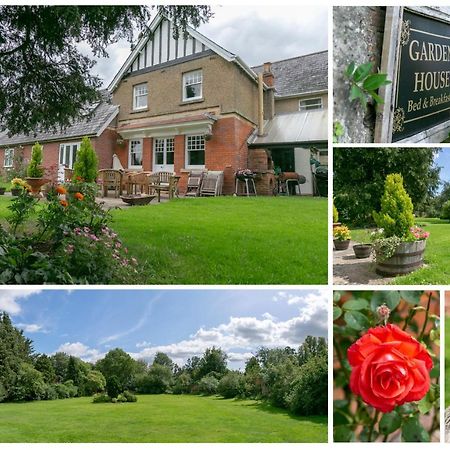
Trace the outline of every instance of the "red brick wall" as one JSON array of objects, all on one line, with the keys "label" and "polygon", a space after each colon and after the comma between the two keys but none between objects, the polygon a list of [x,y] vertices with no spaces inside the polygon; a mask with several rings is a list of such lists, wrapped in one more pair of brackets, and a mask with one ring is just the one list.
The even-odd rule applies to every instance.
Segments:
[{"label": "red brick wall", "polygon": [[153,138],[144,138],[143,141],[143,159],[142,164],[144,172],[145,171],[152,171],[153,169],[153,161],[152,163],[153,155]]},{"label": "red brick wall", "polygon": [[105,169],[112,168],[114,150],[119,136],[115,130],[107,128],[98,138],[91,138],[92,144],[98,156],[99,162],[99,169]]}]

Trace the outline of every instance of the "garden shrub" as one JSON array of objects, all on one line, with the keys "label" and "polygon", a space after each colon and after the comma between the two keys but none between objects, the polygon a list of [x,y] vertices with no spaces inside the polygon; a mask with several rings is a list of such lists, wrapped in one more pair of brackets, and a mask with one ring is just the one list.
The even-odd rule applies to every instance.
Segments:
[{"label": "garden shrub", "polygon": [[167,366],[163,366],[158,364],[153,364],[147,373],[137,377],[136,382],[136,388],[138,392],[146,394],[161,394],[167,392],[172,383],[172,371]]},{"label": "garden shrub", "polygon": [[103,392],[106,387],[106,382],[105,378],[102,373],[96,370],[92,370],[85,375],[83,380],[84,394],[88,396],[91,396],[99,392]]},{"label": "garden shrub", "polygon": [[219,382],[217,390],[218,393],[225,398],[232,398],[241,396],[244,392],[245,388],[245,381],[244,376],[242,373],[235,371],[231,371],[224,375]]},{"label": "garden shrub", "polygon": [[11,388],[10,396],[13,401],[24,401],[39,400],[44,397],[46,385],[45,385],[42,374],[38,371],[29,363],[22,362],[19,367],[14,385]]},{"label": "garden shrub", "polygon": [[110,398],[107,394],[101,393],[99,394],[95,394],[93,397],[92,402],[95,403],[110,403],[111,401],[111,396]]},{"label": "garden shrub", "polygon": [[443,204],[440,216],[440,218],[446,220],[450,220],[450,199]]},{"label": "garden shrub", "polygon": [[285,402],[288,407],[293,413],[306,416],[311,415],[323,415],[327,414],[328,395],[328,368],[326,355],[321,357],[311,359],[300,367],[297,375],[290,385],[289,390],[285,396]]},{"label": "garden shrub", "polygon": [[76,180],[84,181],[88,183],[92,183],[96,181],[98,172],[98,158],[96,153],[92,146],[90,139],[87,137],[83,137],[79,150],[77,152],[76,159],[73,167],[74,171],[73,174],[73,178]]},{"label": "garden shrub", "polygon": [[67,388],[68,398],[78,397],[78,387],[74,384],[73,380],[68,380],[64,382],[64,386]]},{"label": "garden shrub", "polygon": [[117,398],[117,397],[122,391],[123,390],[121,385],[117,376],[113,375],[106,380],[106,391],[109,397],[113,398]]},{"label": "garden shrub", "polygon": [[186,394],[191,392],[192,381],[191,376],[187,373],[182,373],[177,377],[172,389],[172,393],[177,395],[182,394]]},{"label": "garden shrub", "polygon": [[333,203],[333,223],[337,223],[339,220],[339,216],[338,211],[334,204],[334,201]]},{"label": "garden shrub", "polygon": [[43,176],[44,172],[44,168],[42,167],[43,153],[43,147],[37,142],[32,146],[31,157],[30,162],[27,169],[27,176],[31,178],[39,178]]},{"label": "garden shrub", "polygon": [[287,359],[286,360],[277,364],[271,364],[264,370],[263,375],[267,398],[274,406],[281,407],[286,407],[286,395],[289,391],[291,382],[296,375],[298,368],[291,360]]},{"label": "garden shrub", "polygon": [[121,403],[125,403],[127,402],[127,398],[122,394],[119,394],[117,397],[117,402]]},{"label": "garden shrub", "polygon": [[200,393],[207,395],[212,395],[217,393],[219,382],[214,376],[208,375],[200,379],[199,383],[198,384],[198,389]]},{"label": "garden shrub", "polygon": [[384,230],[384,237],[388,237],[397,236],[401,238],[408,236],[410,228],[414,225],[413,205],[411,200],[403,185],[403,177],[399,174],[391,174],[386,177],[384,194],[381,199],[381,208],[380,212],[373,212],[374,219],[378,227]]},{"label": "garden shrub", "polygon": [[137,398],[136,395],[135,395],[129,391],[125,390],[122,395],[125,397],[126,401],[131,403],[133,402],[137,402]]},{"label": "garden shrub", "polygon": [[55,385],[49,384],[45,384],[44,391],[42,398],[44,400],[55,400],[59,398],[59,396],[56,388]]}]

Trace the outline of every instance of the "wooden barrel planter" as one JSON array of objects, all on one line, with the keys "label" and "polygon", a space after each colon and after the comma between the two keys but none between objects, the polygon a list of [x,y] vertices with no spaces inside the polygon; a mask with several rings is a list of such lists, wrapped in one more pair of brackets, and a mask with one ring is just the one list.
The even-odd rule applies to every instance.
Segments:
[{"label": "wooden barrel planter", "polygon": [[350,242],[350,240],[341,240],[333,239],[335,250],[339,251],[348,249]]},{"label": "wooden barrel planter", "polygon": [[391,277],[410,273],[422,266],[423,262],[423,256],[426,245],[426,240],[420,240],[418,241],[401,243],[393,256],[382,262],[377,262],[376,271],[379,275]]},{"label": "wooden barrel planter", "polygon": [[371,255],[372,245],[370,244],[355,244],[357,245],[353,245],[353,248],[356,258],[361,259],[367,258]]}]

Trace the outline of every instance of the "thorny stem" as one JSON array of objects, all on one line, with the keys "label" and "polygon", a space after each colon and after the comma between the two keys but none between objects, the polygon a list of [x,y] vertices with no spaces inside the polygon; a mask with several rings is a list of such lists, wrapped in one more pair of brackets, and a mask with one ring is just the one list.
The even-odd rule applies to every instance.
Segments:
[{"label": "thorny stem", "polygon": [[419,336],[419,341],[421,341],[425,332],[429,316],[429,312],[431,303],[431,300],[433,293],[434,292],[430,292],[428,298],[426,310],[425,314],[425,318],[423,326],[421,332]]},{"label": "thorny stem", "polygon": [[376,411],[374,415],[374,417],[370,425],[368,437],[368,442],[372,442],[372,437],[375,425],[378,421],[379,415],[379,411]]},{"label": "thorny stem", "polygon": [[409,314],[403,326],[403,332],[407,328],[410,322],[414,316],[417,311],[418,310],[412,309],[410,309]]}]

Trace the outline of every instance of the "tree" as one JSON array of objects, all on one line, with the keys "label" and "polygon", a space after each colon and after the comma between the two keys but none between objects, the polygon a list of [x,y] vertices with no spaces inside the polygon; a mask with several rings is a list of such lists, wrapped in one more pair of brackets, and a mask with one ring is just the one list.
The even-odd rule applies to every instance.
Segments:
[{"label": "tree", "polygon": [[117,348],[108,352],[103,359],[96,362],[96,369],[102,373],[107,380],[113,376],[116,376],[124,390],[125,389],[129,388],[132,383],[136,368],[136,363],[124,350]]},{"label": "tree", "polygon": [[98,90],[102,81],[90,72],[96,60],[81,53],[78,46],[79,42],[87,43],[95,57],[107,56],[106,48],[124,37],[131,42],[136,28],[142,33],[148,33],[151,11],[156,8],[174,21],[174,34],[185,31],[188,24],[197,27],[202,23],[208,21],[212,14],[209,6],[167,5],[154,7],[148,6],[89,6],[66,5],[62,6],[38,5],[27,5],[13,6],[5,5],[0,7],[0,129],[8,129],[11,135],[63,128],[68,126],[81,115],[86,105],[99,100]]},{"label": "tree", "polygon": [[67,371],[66,376],[66,381],[71,380],[73,381],[74,385],[79,386],[81,385],[83,374],[78,360],[74,356],[70,356],[69,359]]},{"label": "tree", "polygon": [[10,394],[10,398],[15,401],[28,401],[41,399],[44,395],[46,386],[42,374],[38,371],[29,363],[22,362],[20,365],[16,374],[16,378],[14,384],[11,388]]},{"label": "tree", "polygon": [[73,167],[74,171],[73,176],[74,179],[80,179],[88,183],[92,183],[96,181],[98,173],[98,158],[89,138],[87,137],[83,137],[79,150],[77,151],[76,160]]},{"label": "tree", "polygon": [[140,376],[136,378],[136,389],[140,392],[146,394],[161,394],[167,392],[172,383],[172,370],[168,367],[157,364],[153,364],[150,368],[147,374]]},{"label": "tree", "polygon": [[49,384],[53,384],[56,380],[56,376],[55,371],[51,358],[44,354],[40,354],[36,359],[34,365],[35,369],[42,373],[45,383]]},{"label": "tree", "polygon": [[165,366],[173,370],[174,366],[174,364],[171,358],[166,354],[162,352],[157,352],[154,358],[153,363],[153,364],[157,364],[163,366]]},{"label": "tree", "polygon": [[438,150],[430,148],[415,148],[411,149],[395,148],[335,148],[333,158],[334,176],[333,180],[334,188],[334,202],[339,212],[341,222],[357,225],[369,225],[373,224],[372,210],[380,210],[380,201],[384,188],[384,180],[389,173],[398,173],[402,175],[404,180],[404,185],[412,200],[417,212],[425,210],[438,189],[440,168],[435,165],[434,160]]},{"label": "tree", "polygon": [[123,386],[116,375],[112,375],[107,379],[106,384],[106,389],[107,393],[110,398],[117,398],[119,394],[123,391]]},{"label": "tree", "polygon": [[179,373],[175,380],[173,387],[173,393],[176,394],[185,394],[190,393],[192,384],[192,380],[190,375],[185,372],[181,372],[183,373]]},{"label": "tree", "polygon": [[211,375],[207,375],[200,379],[199,383],[198,384],[198,391],[203,394],[207,395],[211,395],[216,394],[218,388],[219,382],[215,377]]},{"label": "tree", "polygon": [[442,206],[440,217],[445,220],[450,220],[450,200],[447,200]]},{"label": "tree", "polygon": [[43,154],[43,146],[37,142],[32,147],[31,159],[27,169],[27,176],[31,178],[39,178],[43,176],[44,170],[42,166]]},{"label": "tree", "polygon": [[200,378],[211,373],[211,372],[215,372],[218,374],[223,374],[227,372],[227,361],[228,357],[224,351],[219,348],[213,347],[211,348],[207,348],[204,353],[199,363],[199,367],[198,376]]},{"label": "tree", "polygon": [[58,352],[50,357],[50,359],[53,365],[57,383],[61,383],[67,379],[67,372],[69,361],[69,355],[63,352]]},{"label": "tree", "polygon": [[311,359],[327,355],[328,350],[326,341],[324,337],[319,337],[307,336],[303,344],[299,348],[297,354],[298,365],[300,366],[306,363]]},{"label": "tree", "polygon": [[218,393],[225,398],[232,398],[240,396],[244,393],[244,384],[245,382],[243,374],[237,371],[230,371],[220,379],[217,389]]},{"label": "tree", "polygon": [[83,383],[84,391],[84,395],[90,396],[95,394],[99,392],[103,392],[106,387],[106,382],[105,378],[102,373],[96,370],[91,370],[84,376]]}]

